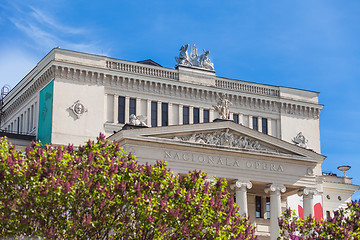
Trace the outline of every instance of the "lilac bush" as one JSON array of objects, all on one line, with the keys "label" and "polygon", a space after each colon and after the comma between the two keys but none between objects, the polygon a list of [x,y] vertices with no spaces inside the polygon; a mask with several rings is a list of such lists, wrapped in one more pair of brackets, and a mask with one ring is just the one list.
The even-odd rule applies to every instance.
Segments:
[{"label": "lilac bush", "polygon": [[239,216],[238,209],[226,188],[227,184],[226,180],[216,178],[213,182],[206,181],[206,173],[198,171],[189,172],[186,176],[175,175],[167,168],[165,162],[157,162],[153,165],[147,164],[143,165],[138,163],[133,155],[125,152],[116,141],[110,142],[101,135],[96,142],[90,141],[76,149],[72,145],[64,146],[41,145],[36,142],[26,148],[26,152],[19,152],[5,139],[0,140],[0,236],[15,238],[84,239],[256,239],[254,228],[247,219]]},{"label": "lilac bush", "polygon": [[279,220],[280,232],[280,239],[305,240],[329,240],[327,239],[341,240],[360,239],[360,205],[359,201],[353,201],[348,203],[346,208],[334,211],[334,217],[330,217],[329,219],[323,219],[319,221],[310,216],[304,220],[296,216],[296,214],[289,209],[285,212]]}]

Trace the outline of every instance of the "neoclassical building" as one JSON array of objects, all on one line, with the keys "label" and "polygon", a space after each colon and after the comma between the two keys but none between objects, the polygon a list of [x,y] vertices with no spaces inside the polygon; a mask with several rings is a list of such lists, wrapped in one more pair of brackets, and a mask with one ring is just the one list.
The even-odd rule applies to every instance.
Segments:
[{"label": "neoclassical building", "polygon": [[323,173],[321,166],[326,157],[321,155],[319,125],[319,116],[323,106],[318,101],[319,92],[249,82],[216,76],[213,63],[209,59],[209,50],[199,55],[195,46],[188,50],[189,45],[181,47],[174,69],[166,68],[151,60],[132,62],[101,56],[55,48],[44,57],[4,98],[1,113],[1,135],[6,135],[19,145],[24,145],[27,139],[37,139],[44,143],[80,145],[89,139],[95,139],[102,131],[111,140],[118,140],[126,150],[135,154],[141,163],[165,160],[174,172],[181,174],[195,169],[206,171],[210,179],[215,175],[228,180],[230,190],[234,196],[242,214],[246,214],[255,225],[260,239],[276,239],[278,229],[277,218],[286,207],[292,207],[301,216],[312,214],[319,218],[328,216],[333,210],[345,205],[359,188],[349,177]]}]

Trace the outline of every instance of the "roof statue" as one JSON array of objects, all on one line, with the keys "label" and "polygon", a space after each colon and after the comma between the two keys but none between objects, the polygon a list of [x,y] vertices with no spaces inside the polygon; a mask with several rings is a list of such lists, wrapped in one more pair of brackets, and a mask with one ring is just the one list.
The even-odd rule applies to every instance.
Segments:
[{"label": "roof statue", "polygon": [[220,119],[224,119],[226,120],[230,119],[230,112],[229,108],[233,105],[232,104],[227,98],[227,94],[225,94],[221,93],[223,94],[217,94],[218,98],[218,102],[217,105],[213,105],[214,109],[214,110],[218,112],[220,116]]},{"label": "roof statue", "polygon": [[210,53],[210,51],[206,51],[203,49],[204,53],[200,55],[198,55],[198,49],[194,44],[191,48],[190,57],[188,53],[189,44],[183,45],[180,49],[179,57],[175,57],[178,67],[179,65],[186,66],[193,66],[206,69],[213,71],[214,71],[214,66],[208,56]]},{"label": "roof statue", "polygon": [[130,117],[129,125],[130,123],[130,125],[139,126],[147,126],[146,121],[147,119],[148,118],[142,115],[136,116],[135,114],[131,114]]},{"label": "roof statue", "polygon": [[302,133],[303,132],[299,132],[296,136],[296,137],[293,138],[292,141],[294,144],[300,147],[307,148],[307,144],[308,140],[306,139]]}]

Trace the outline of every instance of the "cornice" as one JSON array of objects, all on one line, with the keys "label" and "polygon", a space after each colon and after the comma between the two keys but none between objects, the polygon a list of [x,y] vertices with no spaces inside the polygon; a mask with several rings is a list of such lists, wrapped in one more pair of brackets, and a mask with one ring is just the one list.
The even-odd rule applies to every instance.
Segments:
[{"label": "cornice", "polygon": [[281,98],[278,93],[275,87],[267,86],[269,87],[254,86],[247,88],[245,83],[239,83],[239,90],[243,87],[243,92],[232,89],[222,87],[197,85],[178,81],[178,70],[176,70],[122,61],[116,61],[106,60],[106,67],[80,65],[80,64],[54,60],[50,62],[48,66],[39,77],[35,76],[29,83],[29,86],[18,91],[21,93],[20,97],[13,99],[6,103],[5,117],[9,116],[33,94],[38,91],[44,86],[53,78],[59,78],[79,82],[86,82],[104,86],[115,89],[122,88],[130,91],[143,92],[150,94],[161,95],[173,98],[195,100],[211,102],[216,102],[216,97],[218,93],[227,92],[229,100],[233,103],[233,107],[246,108],[244,109],[262,111],[279,114],[294,115],[309,118],[318,119],[323,105]]}]

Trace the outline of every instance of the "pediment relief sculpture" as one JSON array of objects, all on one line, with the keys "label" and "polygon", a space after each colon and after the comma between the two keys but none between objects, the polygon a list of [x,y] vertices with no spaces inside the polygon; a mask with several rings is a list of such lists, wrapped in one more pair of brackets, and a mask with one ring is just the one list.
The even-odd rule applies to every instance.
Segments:
[{"label": "pediment relief sculpture", "polygon": [[222,131],[207,132],[201,133],[194,133],[189,135],[183,136],[176,136],[171,138],[175,140],[182,142],[187,142],[208,145],[220,146],[229,147],[262,152],[267,152],[279,154],[289,154],[288,152],[282,151],[278,149],[267,146],[263,144],[258,141],[247,136],[232,132],[230,129],[227,129]]}]

